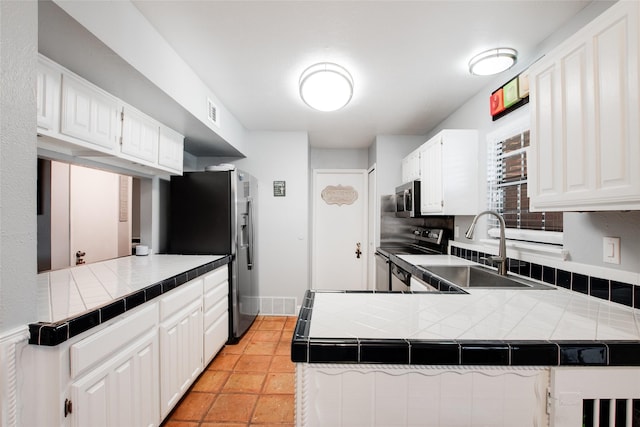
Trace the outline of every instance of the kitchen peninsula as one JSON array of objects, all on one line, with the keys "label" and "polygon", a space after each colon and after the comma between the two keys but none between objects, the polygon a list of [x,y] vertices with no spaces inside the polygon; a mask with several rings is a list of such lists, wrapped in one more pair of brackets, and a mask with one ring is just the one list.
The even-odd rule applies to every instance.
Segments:
[{"label": "kitchen peninsula", "polygon": [[[582,399],[628,399],[640,395],[640,321],[635,309],[560,288],[551,287],[542,290],[464,289],[466,293],[438,292],[332,292],[308,291],[298,321],[292,344],[292,360],[297,363],[297,425],[350,425],[357,420],[358,425],[492,425],[506,426],[571,425],[582,418]],[[444,255],[399,256],[413,266],[413,274],[419,273],[419,265],[464,265],[467,261]],[[638,410],[629,403],[628,416]]]},{"label": "kitchen peninsula", "polygon": [[26,425],[159,425],[206,366],[227,341],[229,334],[228,296],[229,292],[228,256],[149,255],[126,257],[39,274],[39,305],[41,322],[29,325],[30,338],[20,357],[34,369],[24,373],[23,399],[37,405],[37,411],[24,407],[22,417]]}]

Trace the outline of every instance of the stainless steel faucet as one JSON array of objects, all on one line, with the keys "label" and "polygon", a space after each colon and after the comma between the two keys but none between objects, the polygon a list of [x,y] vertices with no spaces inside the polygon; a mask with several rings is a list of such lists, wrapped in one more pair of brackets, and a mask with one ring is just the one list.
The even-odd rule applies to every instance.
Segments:
[{"label": "stainless steel faucet", "polygon": [[481,212],[475,216],[468,230],[465,232],[465,237],[470,240],[473,236],[475,226],[478,218],[486,214],[494,215],[499,220],[500,226],[500,239],[498,256],[491,256],[489,260],[498,263],[498,273],[503,276],[507,276],[507,264],[506,249],[505,230],[506,226],[503,217],[494,211],[488,210]]}]

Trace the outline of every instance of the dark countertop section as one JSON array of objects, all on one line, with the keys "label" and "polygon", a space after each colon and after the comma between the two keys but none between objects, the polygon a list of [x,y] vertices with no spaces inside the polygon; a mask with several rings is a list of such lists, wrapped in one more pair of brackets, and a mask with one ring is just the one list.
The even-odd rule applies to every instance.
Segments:
[{"label": "dark countertop section", "polygon": [[72,338],[122,314],[156,298],[200,276],[230,263],[232,259],[231,254],[218,259],[152,284],[101,306],[78,315],[55,322],[41,322],[29,324],[30,339],[29,344],[48,346],[56,346]]}]

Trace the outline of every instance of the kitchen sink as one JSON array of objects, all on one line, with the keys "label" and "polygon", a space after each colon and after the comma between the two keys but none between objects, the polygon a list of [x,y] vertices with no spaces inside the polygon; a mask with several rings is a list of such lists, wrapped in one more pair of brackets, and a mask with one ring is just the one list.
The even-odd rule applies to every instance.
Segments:
[{"label": "kitchen sink", "polygon": [[555,289],[555,287],[511,275],[503,276],[488,268],[480,266],[432,266],[420,265],[419,267],[438,277],[447,281],[461,288],[489,288],[512,289],[539,289],[550,290]]}]

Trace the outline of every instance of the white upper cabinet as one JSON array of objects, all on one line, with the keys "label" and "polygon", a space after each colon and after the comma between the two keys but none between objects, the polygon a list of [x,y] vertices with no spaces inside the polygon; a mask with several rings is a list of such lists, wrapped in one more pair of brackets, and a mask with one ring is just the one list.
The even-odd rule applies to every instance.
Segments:
[{"label": "white upper cabinet", "polygon": [[37,124],[39,131],[46,131],[55,132],[59,131],[60,113],[60,101],[61,79],[62,73],[55,65],[43,57],[38,57],[37,76]]},{"label": "white upper cabinet", "polygon": [[118,133],[118,100],[87,82],[67,74],[62,75],[62,104],[61,133],[101,148],[101,151],[115,152]]},{"label": "white upper cabinet", "polygon": [[182,173],[183,167],[184,137],[171,129],[164,126],[160,126],[160,137],[158,151],[158,164],[163,167],[170,169],[179,173]]},{"label": "white upper cabinet", "polygon": [[402,183],[405,183],[420,179],[421,178],[420,163],[420,149],[416,149],[408,155],[402,160]]},{"label": "white upper cabinet", "polygon": [[129,106],[124,106],[122,113],[121,153],[127,156],[152,164],[156,162],[160,135],[160,124],[137,110]]},{"label": "white upper cabinet", "polygon": [[420,193],[421,213],[425,215],[473,215],[478,213],[478,135],[476,130],[443,130],[420,147],[420,157],[421,189]]},{"label": "white upper cabinet", "polygon": [[638,2],[619,2],[533,65],[530,70],[531,144],[529,155],[529,190],[531,210],[601,210],[640,209],[640,156],[638,63],[639,59]]},{"label": "white upper cabinet", "polygon": [[47,58],[39,54],[37,73],[37,122],[39,139],[38,143],[39,149],[71,156],[85,157],[108,166],[115,166],[120,170],[124,168],[143,175],[157,175],[182,174],[184,142],[183,136]]}]

